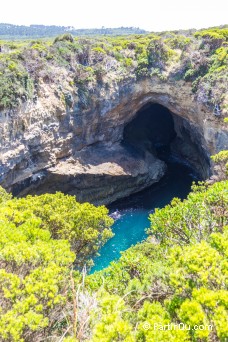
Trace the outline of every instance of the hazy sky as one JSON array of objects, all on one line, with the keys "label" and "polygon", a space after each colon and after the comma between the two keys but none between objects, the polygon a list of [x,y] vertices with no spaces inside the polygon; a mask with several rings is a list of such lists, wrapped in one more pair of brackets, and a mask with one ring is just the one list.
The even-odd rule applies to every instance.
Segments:
[{"label": "hazy sky", "polygon": [[155,0],[111,0],[35,0],[1,0],[0,9],[0,22],[24,25],[37,24],[54,25],[73,26],[77,28],[99,28],[103,26],[107,27],[134,26],[153,31],[174,29],[197,28],[228,24],[228,0]]}]

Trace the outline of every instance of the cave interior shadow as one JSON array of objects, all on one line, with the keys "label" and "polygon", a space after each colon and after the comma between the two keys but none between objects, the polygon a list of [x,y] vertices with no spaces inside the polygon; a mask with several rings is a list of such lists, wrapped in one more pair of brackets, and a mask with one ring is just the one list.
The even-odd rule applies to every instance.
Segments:
[{"label": "cave interior shadow", "polygon": [[148,103],[139,110],[136,114],[135,118],[129,123],[124,128],[122,144],[130,151],[134,153],[135,150],[143,156],[146,150],[157,156],[161,159],[166,159],[170,153],[170,146],[176,137],[176,134],[174,126],[173,114],[169,111],[169,109],[157,103]]}]

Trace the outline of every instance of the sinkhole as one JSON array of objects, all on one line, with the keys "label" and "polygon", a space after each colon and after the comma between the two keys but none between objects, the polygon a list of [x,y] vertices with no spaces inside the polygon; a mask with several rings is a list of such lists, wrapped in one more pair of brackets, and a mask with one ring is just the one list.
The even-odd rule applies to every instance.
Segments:
[{"label": "sinkhole", "polygon": [[173,113],[167,108],[160,104],[156,103],[148,103],[137,112],[132,120],[124,126],[122,143],[129,148],[133,148],[142,154],[148,151],[160,159],[166,161],[172,159],[174,159],[179,162],[184,163],[192,167],[201,179],[206,179],[210,174],[210,162],[208,157],[202,146],[202,136],[195,126],[194,127],[185,119]]}]

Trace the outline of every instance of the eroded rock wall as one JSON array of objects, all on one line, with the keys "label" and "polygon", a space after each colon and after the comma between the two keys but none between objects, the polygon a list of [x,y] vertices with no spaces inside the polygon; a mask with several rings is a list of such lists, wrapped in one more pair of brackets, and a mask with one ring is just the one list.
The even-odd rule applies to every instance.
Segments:
[{"label": "eroded rock wall", "polygon": [[[85,162],[82,157],[82,153],[96,146],[102,149],[114,148],[119,149],[119,144],[122,140],[124,127],[133,119],[142,106],[149,102],[158,103],[166,107],[176,115],[175,125],[179,139],[193,139],[203,158],[196,157],[194,162],[202,164],[205,160],[209,161],[209,157],[220,150],[228,148],[228,132],[222,120],[196,101],[189,84],[183,81],[162,82],[157,77],[149,78],[137,81],[129,76],[125,81],[118,82],[114,77],[109,83],[109,89],[104,88],[100,85],[93,89],[86,89],[84,95],[84,105],[73,87],[68,87],[68,94],[71,100],[70,106],[65,104],[58,92],[58,85],[43,84],[37,103],[24,103],[18,110],[0,112],[0,184],[10,191],[17,189],[17,194],[29,193],[29,187],[33,188],[32,182],[37,182],[47,176],[56,172],[52,170],[64,169],[63,164],[67,163],[68,167],[62,173],[66,172],[66,177],[71,174],[70,158],[83,166]],[[158,181],[164,172],[161,165],[154,163],[154,173],[158,175],[153,181]],[[204,177],[210,174],[209,164],[203,164],[203,172]],[[91,163],[87,158],[86,165],[100,163],[100,158],[97,163],[95,151]],[[62,73],[59,82],[66,82],[68,76]],[[75,170],[73,177],[77,178],[82,173]],[[193,151],[182,151],[183,155],[189,153],[189,160]],[[142,183],[137,189],[137,185],[132,192],[142,189]],[[113,165],[117,165],[119,161],[113,157]],[[100,189],[103,185],[101,178],[99,178]],[[126,189],[132,187],[126,184]],[[56,183],[60,182],[57,176]],[[70,194],[75,192],[69,189]],[[145,182],[145,188],[149,183]],[[124,194],[128,194],[123,188]],[[181,127],[180,122],[184,123]]]}]

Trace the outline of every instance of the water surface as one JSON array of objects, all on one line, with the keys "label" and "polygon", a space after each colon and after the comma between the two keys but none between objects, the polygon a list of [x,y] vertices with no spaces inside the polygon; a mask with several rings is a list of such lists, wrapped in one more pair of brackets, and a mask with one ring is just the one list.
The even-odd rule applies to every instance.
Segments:
[{"label": "water surface", "polygon": [[138,193],[116,202],[109,206],[110,214],[118,218],[116,219],[112,229],[115,234],[100,250],[100,256],[94,257],[94,266],[91,270],[91,273],[98,271],[108,266],[110,262],[116,260],[121,256],[120,252],[125,250],[146,238],[147,235],[145,231],[150,225],[148,218],[149,214],[153,212],[155,208],[162,208],[171,201],[173,197],[178,197],[182,199],[186,198],[190,191],[192,182],[196,180],[196,176],[189,167],[174,160],[167,162],[168,167],[168,171],[160,182]]}]

